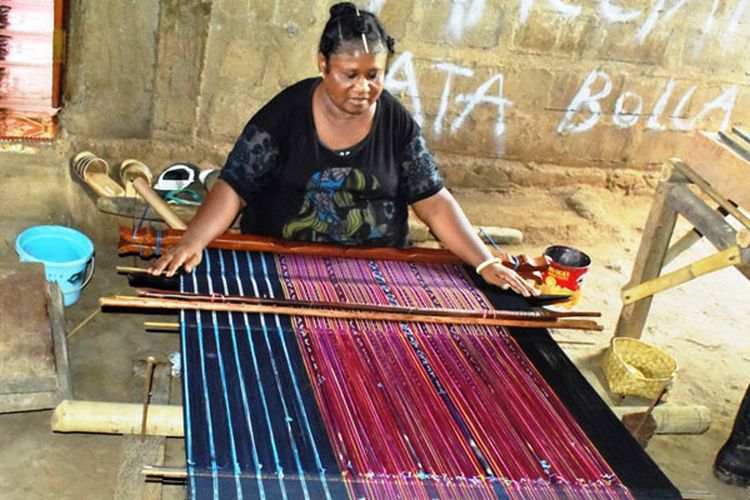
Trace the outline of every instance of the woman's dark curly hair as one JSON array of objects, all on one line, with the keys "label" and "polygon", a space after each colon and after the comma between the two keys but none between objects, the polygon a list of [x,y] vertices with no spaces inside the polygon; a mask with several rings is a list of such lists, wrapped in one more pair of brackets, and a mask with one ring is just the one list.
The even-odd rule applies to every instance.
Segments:
[{"label": "woman's dark curly hair", "polygon": [[319,49],[328,63],[330,55],[337,53],[343,44],[362,42],[364,36],[368,48],[382,46],[386,48],[389,55],[394,53],[395,41],[387,33],[382,24],[375,15],[367,11],[358,9],[352,2],[343,2],[333,5],[330,9],[330,17],[325,26],[320,40]]}]

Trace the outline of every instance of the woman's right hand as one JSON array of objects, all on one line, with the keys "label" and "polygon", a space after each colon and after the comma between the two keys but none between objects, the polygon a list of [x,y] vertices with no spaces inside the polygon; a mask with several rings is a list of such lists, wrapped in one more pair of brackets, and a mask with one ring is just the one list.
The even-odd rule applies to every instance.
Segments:
[{"label": "woman's right hand", "polygon": [[166,277],[172,277],[181,267],[189,274],[194,268],[200,264],[202,257],[203,247],[189,242],[185,242],[184,239],[179,244],[171,248],[152,265],[148,269],[149,274],[158,276],[165,272]]},{"label": "woman's right hand", "polygon": [[152,265],[148,269],[149,274],[158,276],[165,272],[166,277],[172,277],[182,266],[188,274],[201,262],[203,250],[212,240],[225,231],[229,227],[239,211],[244,207],[244,202],[229,184],[219,178],[214,185],[201,205],[190,223],[180,242],[169,250]]}]

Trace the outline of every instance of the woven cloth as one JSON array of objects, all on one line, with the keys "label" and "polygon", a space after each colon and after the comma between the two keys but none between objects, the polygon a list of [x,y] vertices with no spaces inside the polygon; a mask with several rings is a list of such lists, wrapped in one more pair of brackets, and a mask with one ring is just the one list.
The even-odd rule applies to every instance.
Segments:
[{"label": "woven cloth", "polygon": [[[190,498],[292,497],[297,498],[527,498],[531,497],[630,498],[630,493],[507,330],[498,327],[437,325],[198,311],[181,311],[186,443]],[[182,278],[182,291],[190,292],[371,304],[476,309],[493,307],[462,266],[208,250],[200,267]]]}]

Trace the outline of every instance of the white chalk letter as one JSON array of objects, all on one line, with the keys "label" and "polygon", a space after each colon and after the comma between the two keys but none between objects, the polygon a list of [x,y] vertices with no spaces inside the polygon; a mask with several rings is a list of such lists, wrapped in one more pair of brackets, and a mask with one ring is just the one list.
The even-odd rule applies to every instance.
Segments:
[{"label": "white chalk letter", "polygon": [[565,17],[576,17],[580,15],[582,8],[580,5],[571,5],[566,3],[561,0],[548,0],[549,5],[553,8],[560,14]]},{"label": "white chalk letter", "polygon": [[[421,105],[415,71],[413,63],[413,57],[411,52],[403,52],[392,64],[385,79],[384,87],[393,93],[407,92],[411,98],[412,104],[412,112],[415,120],[421,127],[424,120],[422,113]],[[405,75],[405,80],[396,80],[394,75],[402,69]]]},{"label": "white chalk letter", "polygon": [[612,0],[599,0],[599,12],[606,21],[616,23],[626,23],[638,17],[642,14],[642,11],[636,10],[632,10],[628,12],[624,10],[618,5],[612,3]]},{"label": "white chalk letter", "polygon": [[649,15],[639,30],[636,39],[641,45],[654,28],[660,16],[664,11],[662,22],[667,22],[673,15],[683,7],[687,0],[679,0],[669,9],[664,13],[667,0],[659,0],[652,9]]},{"label": "white chalk letter", "polygon": [[519,24],[524,25],[530,13],[534,0],[521,0],[519,8]]},{"label": "white chalk letter", "polygon": [[[641,96],[631,91],[626,91],[619,96],[615,104],[615,108],[613,116],[613,121],[615,125],[621,128],[628,128],[636,124],[642,114],[643,104],[643,100]],[[628,111],[625,108],[625,102],[629,99],[634,100],[636,104],[632,110]]]},{"label": "white chalk letter", "polygon": [[715,13],[716,13],[720,0],[713,0],[711,11],[709,15],[705,20],[702,28],[702,32],[706,35],[710,31],[713,25]]},{"label": "white chalk letter", "polygon": [[364,8],[366,10],[375,14],[379,14],[382,8],[387,0],[368,0]]},{"label": "white chalk letter", "polygon": [[723,43],[727,43],[731,37],[733,37],[737,30],[743,15],[747,6],[747,0],[740,0],[732,16],[725,32],[722,38]]},{"label": "white chalk letter", "polygon": [[674,79],[670,79],[664,91],[658,99],[655,105],[647,123],[647,129],[652,130],[663,130],[667,127],[659,123],[659,118],[665,109],[669,98],[675,86]]},{"label": "white chalk letter", "polygon": [[682,118],[684,112],[684,108],[697,88],[697,85],[693,85],[681,98],[672,114],[673,124],[675,129],[683,131],[688,131],[691,127],[690,123]]},{"label": "white chalk letter", "polygon": [[[584,132],[594,127],[600,118],[601,112],[601,107],[598,101],[608,96],[612,89],[612,82],[610,78],[606,73],[594,70],[588,76],[568,107],[565,115],[558,126],[557,131],[560,135],[567,132]],[[573,123],[574,117],[585,107],[591,114],[588,118],[577,124]],[[604,81],[604,85],[602,89],[593,95],[591,88],[600,76]]]},{"label": "white chalk letter", "polygon": [[690,130],[696,127],[698,121],[708,113],[714,110],[720,110],[724,111],[724,116],[719,130],[726,130],[730,124],[731,116],[738,92],[738,87],[734,84],[712,101],[706,104],[700,112],[690,121],[689,126]]},{"label": "white chalk letter", "polygon": [[472,0],[468,6],[466,0],[451,0],[452,6],[446,31],[448,38],[452,41],[459,41],[462,37],[465,30],[472,27],[482,18],[485,2],[485,0]]},{"label": "white chalk letter", "polygon": [[[498,115],[494,129],[495,136],[500,136],[504,134],[505,128],[505,106],[513,103],[503,97],[503,73],[498,73],[480,86],[473,94],[457,96],[456,101],[467,103],[460,115],[455,119],[451,126],[451,133],[457,132],[463,124],[465,120],[477,105],[484,103],[498,106]],[[487,96],[489,90],[496,81],[498,84],[498,92],[497,96]]]},{"label": "white chalk letter", "polygon": [[434,134],[439,137],[442,131],[444,117],[447,111],[451,91],[453,75],[457,75],[469,77],[473,76],[474,72],[470,69],[461,67],[450,63],[438,63],[434,65],[434,67],[446,73],[446,77],[439,108],[433,127]]}]

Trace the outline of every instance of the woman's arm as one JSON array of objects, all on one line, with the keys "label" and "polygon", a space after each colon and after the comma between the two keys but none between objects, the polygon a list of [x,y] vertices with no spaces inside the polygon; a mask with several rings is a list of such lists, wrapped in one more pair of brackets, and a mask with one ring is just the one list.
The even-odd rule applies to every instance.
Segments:
[{"label": "woman's arm", "polygon": [[[417,215],[430,229],[437,238],[450,250],[468,264],[475,267],[493,257],[474,231],[463,211],[448,190],[444,188],[435,194],[412,204],[413,209]],[[499,286],[504,289],[512,289],[523,296],[539,295],[538,291],[514,271],[497,262],[484,268],[481,272],[483,279],[489,283]]]},{"label": "woman's arm", "polygon": [[222,180],[217,180],[191,221],[180,242],[166,253],[149,268],[149,274],[158,275],[166,271],[166,276],[171,277],[182,265],[186,272],[190,272],[201,262],[203,249],[213,240],[228,229],[239,212],[245,205],[244,201],[229,184]]}]

